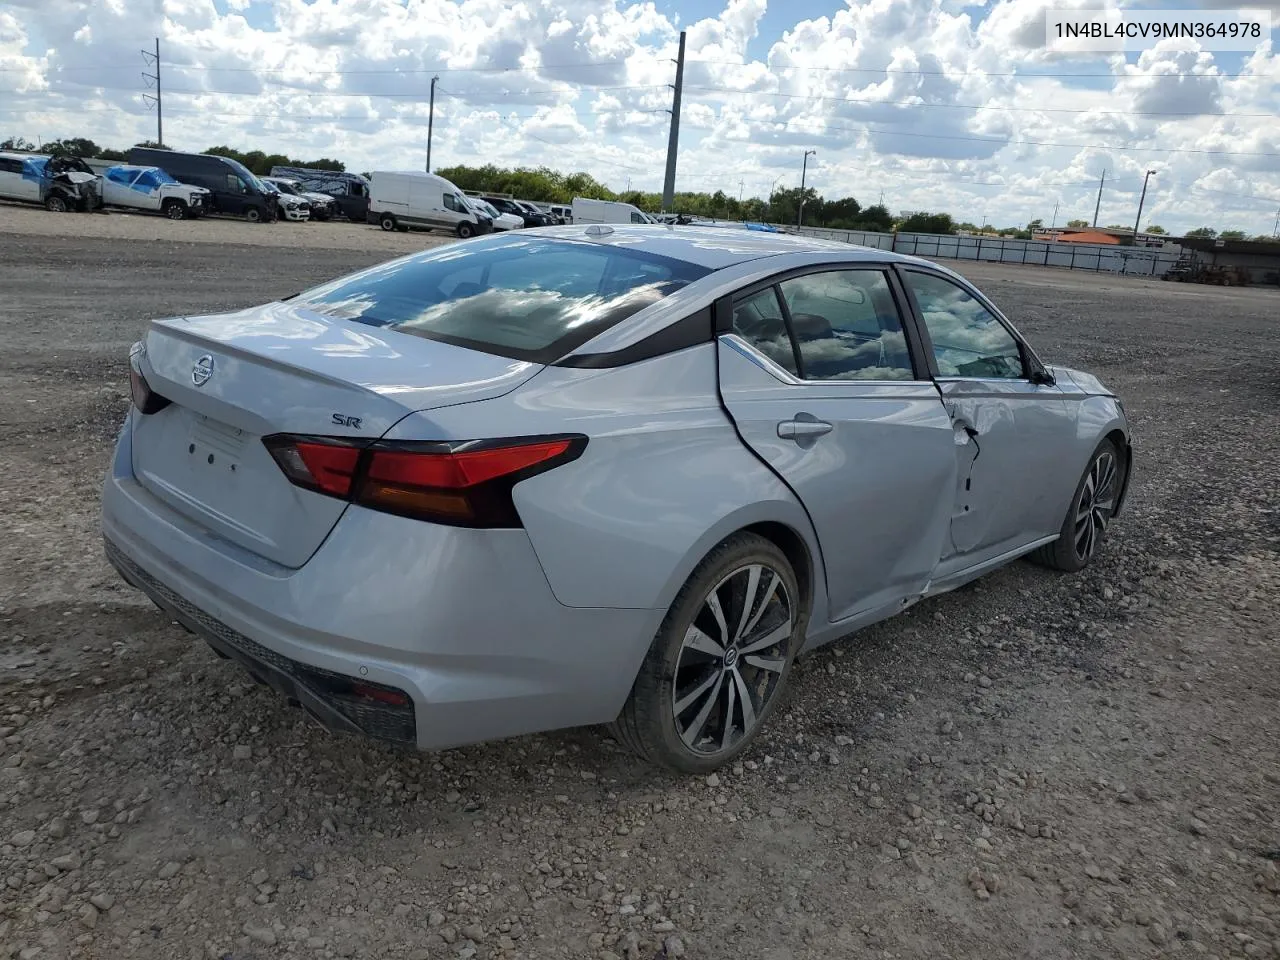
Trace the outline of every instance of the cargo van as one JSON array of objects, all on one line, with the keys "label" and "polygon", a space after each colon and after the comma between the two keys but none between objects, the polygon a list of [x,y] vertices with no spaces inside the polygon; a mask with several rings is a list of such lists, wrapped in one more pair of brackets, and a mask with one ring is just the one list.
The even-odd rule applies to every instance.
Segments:
[{"label": "cargo van", "polygon": [[599,200],[577,197],[572,201],[572,221],[576,224],[605,224],[632,223],[651,224],[659,222],[654,218],[631,204],[620,202]]},{"label": "cargo van", "polygon": [[209,191],[209,212],[241,217],[251,222],[275,221],[277,204],[275,199],[249,170],[234,159],[213,155],[186,153],[161,149],[134,147],[128,153],[128,164],[136,166],[155,166],[163,170],[177,181],[202,187]]},{"label": "cargo van", "polygon": [[492,230],[492,220],[473,209],[460,189],[443,177],[420,171],[374,171],[371,175],[368,221],[379,225],[385,231],[406,230],[411,227],[447,230],[464,239]]}]

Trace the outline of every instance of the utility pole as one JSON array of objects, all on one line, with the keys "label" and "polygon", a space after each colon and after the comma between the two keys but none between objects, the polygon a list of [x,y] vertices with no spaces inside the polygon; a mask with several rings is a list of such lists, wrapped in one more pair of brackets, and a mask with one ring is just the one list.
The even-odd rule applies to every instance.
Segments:
[{"label": "utility pole", "polygon": [[1273,228],[1273,236],[1280,236],[1280,208],[1278,208],[1276,220],[1275,225]]},{"label": "utility pole", "polygon": [[803,219],[803,211],[805,199],[805,189],[807,169],[807,159],[809,155],[816,155],[816,149],[805,150],[802,166],[802,178],[799,197],[797,221],[797,226],[801,228]]},{"label": "utility pole", "polygon": [[1102,174],[1098,191],[1097,200],[1095,207],[1095,213],[1093,219],[1092,226],[1096,228],[1102,193],[1105,182],[1106,170],[1104,169]]},{"label": "utility pole", "polygon": [[1147,189],[1147,183],[1150,176],[1157,172],[1153,170],[1148,170],[1145,175],[1137,216],[1133,233],[1133,240],[1136,245],[1138,235],[1142,209],[1145,201],[1145,196]]},{"label": "utility pole", "polygon": [[739,203],[742,204],[743,195],[745,184],[744,180],[740,178],[739,185]]},{"label": "utility pole", "polygon": [[1056,218],[1058,214],[1059,208],[1059,202],[1055,202],[1055,205],[1053,217],[1051,225],[1051,229],[1056,228]]},{"label": "utility pole", "polygon": [[662,212],[671,212],[674,204],[674,194],[680,114],[685,60],[686,36],[685,30],[680,32],[673,97],[664,183],[662,198]]},{"label": "utility pole", "polygon": [[426,172],[430,173],[431,167],[431,156],[433,132],[434,108],[435,92],[438,79],[438,75],[434,75],[431,79],[430,86],[429,116],[427,146],[426,165]]},{"label": "utility pole", "polygon": [[155,40],[155,48],[154,53],[144,50],[140,51],[145,61],[148,65],[154,64],[155,74],[149,74],[144,71],[142,75],[148,86],[154,82],[156,92],[154,96],[143,94],[143,100],[154,103],[157,113],[157,146],[163,148],[162,104],[160,45],[158,36]]}]

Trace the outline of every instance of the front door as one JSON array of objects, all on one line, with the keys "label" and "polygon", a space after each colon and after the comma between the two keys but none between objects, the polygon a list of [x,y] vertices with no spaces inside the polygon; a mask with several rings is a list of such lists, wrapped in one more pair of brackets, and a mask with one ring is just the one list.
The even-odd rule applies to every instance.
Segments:
[{"label": "front door", "polygon": [[987,560],[1058,531],[1064,514],[1055,473],[1061,468],[1054,457],[1043,452],[1056,446],[1044,439],[1068,434],[1070,413],[1058,387],[1031,379],[1028,359],[1014,334],[975,292],[947,276],[925,270],[903,269],[899,275],[913,298],[923,327],[922,338],[930,349],[936,381],[952,424],[957,471],[949,540],[936,579]]},{"label": "front door", "polygon": [[733,302],[733,332],[719,338],[720,392],[743,440],[790,486],[811,516],[821,550],[832,622],[922,593],[946,543],[956,467],[950,419],[930,378],[913,361],[899,306],[902,295],[890,273],[882,268],[823,268],[748,292]]}]

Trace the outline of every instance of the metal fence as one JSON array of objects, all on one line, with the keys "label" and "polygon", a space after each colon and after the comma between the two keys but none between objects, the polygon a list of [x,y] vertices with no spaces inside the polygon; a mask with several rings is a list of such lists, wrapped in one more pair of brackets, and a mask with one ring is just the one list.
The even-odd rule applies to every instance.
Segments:
[{"label": "metal fence", "polygon": [[922,257],[1064,267],[1099,272],[1144,276],[1162,276],[1178,259],[1181,248],[1164,249],[982,237],[904,233],[889,233],[793,227],[788,231]]}]

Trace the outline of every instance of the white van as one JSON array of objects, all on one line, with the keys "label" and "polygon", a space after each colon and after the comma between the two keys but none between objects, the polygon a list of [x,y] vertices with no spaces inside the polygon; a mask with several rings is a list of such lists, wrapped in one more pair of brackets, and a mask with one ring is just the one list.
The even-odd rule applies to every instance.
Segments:
[{"label": "white van", "polygon": [[572,203],[572,220],[574,224],[603,224],[630,223],[653,224],[658,222],[655,218],[630,204],[621,202],[599,200],[576,197]]},{"label": "white van", "polygon": [[464,239],[492,230],[492,220],[473,209],[460,189],[444,178],[421,171],[375,171],[371,174],[368,222],[379,224],[384,231],[406,230],[412,227],[447,230]]},{"label": "white van", "polygon": [[170,219],[196,218],[207,212],[212,194],[206,188],[180,183],[158,167],[121,164],[108,167],[103,174],[103,197],[105,205],[161,212]]}]

